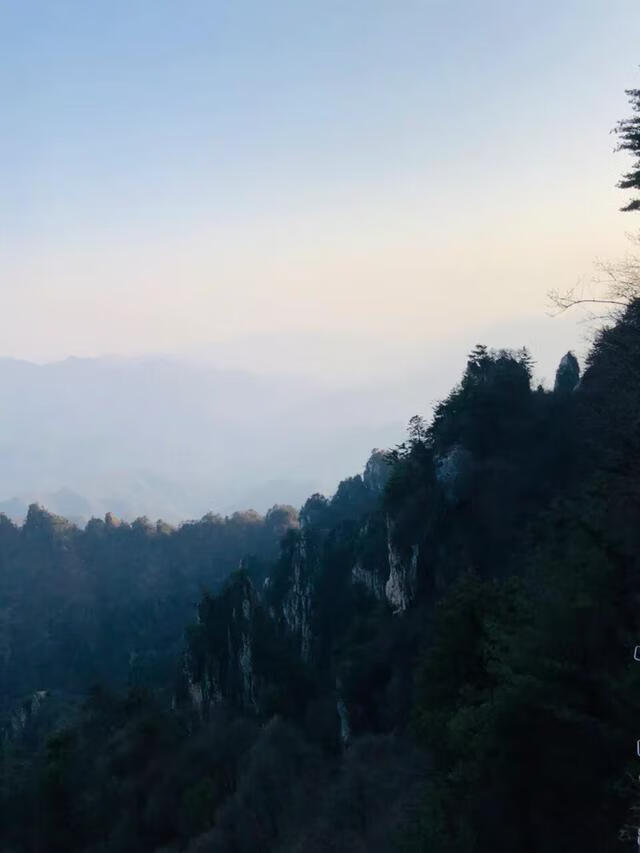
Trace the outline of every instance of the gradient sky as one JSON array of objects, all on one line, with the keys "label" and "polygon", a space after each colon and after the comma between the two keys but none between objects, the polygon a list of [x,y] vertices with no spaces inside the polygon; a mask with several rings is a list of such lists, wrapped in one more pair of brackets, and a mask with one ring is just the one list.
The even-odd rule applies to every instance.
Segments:
[{"label": "gradient sky", "polygon": [[637,229],[640,219],[617,211],[625,199],[614,183],[629,164],[608,131],[629,111],[623,89],[640,85],[640,7],[637,0],[290,0],[175,0],[0,0],[0,288],[0,355],[45,360],[75,355],[201,352],[212,342],[298,333],[395,342],[453,339],[488,328],[523,329],[531,319],[544,350],[546,293],[591,275],[594,258],[617,258],[626,251],[625,232]]}]

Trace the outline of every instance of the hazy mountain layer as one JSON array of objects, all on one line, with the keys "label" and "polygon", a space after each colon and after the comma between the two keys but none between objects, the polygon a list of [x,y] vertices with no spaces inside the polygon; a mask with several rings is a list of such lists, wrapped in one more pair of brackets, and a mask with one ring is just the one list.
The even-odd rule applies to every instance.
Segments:
[{"label": "hazy mountain layer", "polygon": [[276,501],[300,505],[308,494],[318,489],[332,491],[344,471],[361,467],[372,447],[394,444],[402,437],[402,425],[417,405],[418,384],[335,392],[307,379],[289,376],[260,376],[238,371],[199,367],[169,360],[72,359],[43,366],[12,360],[0,360],[0,382],[5,403],[0,421],[0,510],[19,521],[34,500],[71,519],[82,520],[111,511],[126,519],[142,515],[175,521],[202,516],[208,510],[227,512],[251,507],[263,512]]}]

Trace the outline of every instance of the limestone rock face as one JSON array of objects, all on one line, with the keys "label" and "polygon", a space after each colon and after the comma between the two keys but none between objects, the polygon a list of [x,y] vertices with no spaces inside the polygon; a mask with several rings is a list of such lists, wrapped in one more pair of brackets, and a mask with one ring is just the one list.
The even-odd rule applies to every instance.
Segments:
[{"label": "limestone rock face", "polygon": [[389,566],[389,575],[385,587],[385,595],[395,613],[401,613],[405,611],[413,599],[415,595],[419,554],[419,545],[415,544],[411,546],[408,555],[394,543],[392,521],[387,519],[387,546]]},{"label": "limestone rock face", "polygon": [[580,369],[578,361],[573,353],[569,350],[562,358],[556,373],[554,388],[555,393],[570,393],[577,387],[580,380]]},{"label": "limestone rock face", "polygon": [[[418,544],[403,546],[395,541],[393,524],[379,502],[390,472],[386,454],[378,450],[371,455],[364,476],[344,480],[331,501],[319,494],[310,497],[300,512],[300,527],[289,524],[282,539],[280,558],[256,589],[251,578],[251,562],[247,561],[217,596],[205,595],[198,608],[198,622],[190,631],[184,669],[183,695],[204,718],[217,705],[226,703],[250,712],[271,713],[284,702],[295,702],[304,692],[309,669],[321,661],[332,631],[333,607],[352,600],[347,590],[350,584],[360,585],[379,601],[388,602],[395,614],[407,610],[416,594],[419,553]],[[343,744],[349,743],[352,721],[339,678],[336,684],[335,710]]]},{"label": "limestone rock face", "polygon": [[382,518],[374,517],[366,520],[360,529],[359,536],[358,554],[351,571],[351,579],[352,583],[362,586],[373,596],[379,600],[385,600],[385,586],[389,576],[389,568],[386,537],[386,521]]},{"label": "limestone rock face", "polygon": [[390,466],[388,461],[386,452],[374,448],[366,464],[363,476],[364,485],[374,494],[381,494],[384,490],[390,474]]},{"label": "limestone rock face", "polygon": [[185,661],[185,674],[189,694],[193,705],[205,718],[211,708],[226,700],[246,710],[257,710],[259,690],[254,665],[254,645],[258,641],[257,610],[260,606],[253,586],[248,576],[240,575],[217,598],[205,597],[199,608],[198,623],[194,628]]},{"label": "limestone rock face", "polygon": [[379,600],[382,600],[385,596],[385,591],[386,581],[380,575],[369,569],[363,566],[362,561],[358,561],[353,565],[352,572],[352,582],[361,585],[367,589],[369,593]]},{"label": "limestone rock face", "polygon": [[290,633],[297,639],[302,660],[308,662],[311,656],[313,635],[312,627],[313,619],[314,579],[317,569],[317,556],[309,534],[303,531],[294,546],[291,556],[291,573],[287,590],[282,601],[282,614],[286,625]]}]

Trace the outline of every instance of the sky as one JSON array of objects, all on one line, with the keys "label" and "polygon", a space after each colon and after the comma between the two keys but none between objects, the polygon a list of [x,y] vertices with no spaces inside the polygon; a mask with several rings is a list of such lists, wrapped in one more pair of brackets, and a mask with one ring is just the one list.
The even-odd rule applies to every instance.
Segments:
[{"label": "sky", "polygon": [[640,85],[640,7],[637,0],[234,0],[0,0],[0,355],[43,362],[74,356],[167,354],[224,361],[250,369],[305,369],[339,379],[356,364],[359,378],[371,378],[385,366],[407,371],[413,358],[448,358],[452,343],[529,344],[545,363],[585,339],[580,322],[548,317],[547,291],[591,278],[595,259],[621,258],[640,220],[619,212],[625,196],[614,184],[629,164],[609,131],[629,110],[623,90]]}]

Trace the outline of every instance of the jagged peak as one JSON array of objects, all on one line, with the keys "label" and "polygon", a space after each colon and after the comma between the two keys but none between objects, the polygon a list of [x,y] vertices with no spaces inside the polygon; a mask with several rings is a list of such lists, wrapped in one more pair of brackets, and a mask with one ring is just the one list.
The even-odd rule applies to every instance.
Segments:
[{"label": "jagged peak", "polygon": [[557,393],[569,393],[577,387],[580,379],[580,368],[578,360],[572,351],[568,351],[561,359],[555,376],[554,391]]},{"label": "jagged peak", "polygon": [[75,525],[64,518],[49,512],[38,503],[33,502],[29,506],[26,518],[23,527],[23,531],[28,534],[39,532],[68,532],[76,529]]},{"label": "jagged peak", "polygon": [[366,463],[363,474],[363,481],[366,487],[374,493],[381,494],[385,488],[391,472],[391,468],[387,451],[377,448],[373,448]]}]

